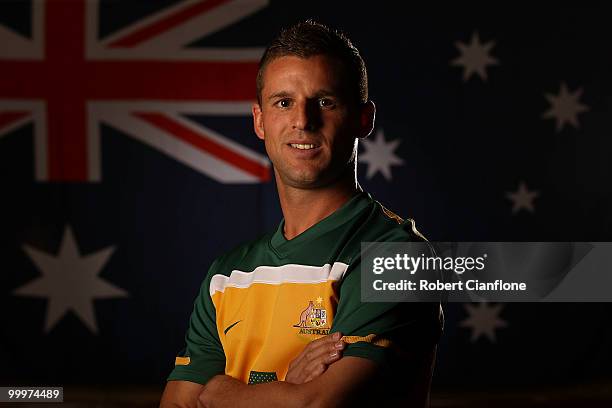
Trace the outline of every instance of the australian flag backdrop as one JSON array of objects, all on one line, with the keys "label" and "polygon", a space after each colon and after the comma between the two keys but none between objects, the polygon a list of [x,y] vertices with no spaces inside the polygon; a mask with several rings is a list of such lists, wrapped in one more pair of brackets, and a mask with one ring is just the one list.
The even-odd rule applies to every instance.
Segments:
[{"label": "australian flag backdrop", "polygon": [[[117,386],[153,389],[152,407],[182,345],[194,299],[214,257],[277,226],[282,216],[273,179],[273,171],[262,144],[253,131],[250,110],[255,97],[255,73],[264,48],[281,28],[310,17],[345,31],[359,49],[368,66],[370,97],[377,105],[376,128],[370,137],[360,142],[358,176],[362,187],[400,216],[414,218],[418,227],[431,241],[612,241],[612,24],[603,4],[572,8],[558,4],[477,4],[421,9],[408,2],[364,2],[232,0],[139,1],[95,0],[0,1],[0,385],[53,385],[76,389],[91,389],[94,394]],[[460,406],[453,393],[525,390],[527,396],[551,389],[542,405],[576,388],[581,399],[593,401],[611,394],[612,308],[606,303],[571,304],[446,304],[446,323],[433,380],[433,404],[439,406]]]}]

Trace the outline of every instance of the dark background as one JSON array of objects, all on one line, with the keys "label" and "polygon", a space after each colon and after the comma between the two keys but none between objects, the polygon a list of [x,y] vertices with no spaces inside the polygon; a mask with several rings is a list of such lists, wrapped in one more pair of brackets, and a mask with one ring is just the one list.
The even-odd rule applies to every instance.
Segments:
[{"label": "dark background", "polygon": [[[612,192],[610,154],[612,150],[612,27],[603,6],[573,7],[524,5],[417,8],[395,2],[271,2],[266,7],[216,32],[185,45],[189,48],[265,46],[281,28],[309,17],[344,30],[360,50],[368,66],[371,99],[377,104],[376,133],[383,130],[386,142],[400,141],[393,152],[404,164],[391,166],[391,179],[378,172],[367,178],[368,162],[358,164],[360,184],[378,200],[401,216],[414,218],[420,230],[432,241],[611,241],[612,231]],[[144,402],[157,398],[182,343],[194,297],[211,261],[226,250],[275,227],[281,219],[274,183],[224,184],[125,134],[110,124],[102,124],[102,182],[36,181],[34,176],[33,135],[36,124],[29,122],[0,136],[0,385],[64,385],[77,399],[129,401],[136,389]],[[472,338],[473,328],[464,326],[470,310],[463,304],[446,304],[446,323],[434,376],[434,406],[484,405],[494,398],[497,404],[552,405],[604,404],[609,397],[612,333],[609,303],[541,304],[502,304],[497,315],[506,325],[495,329],[493,337]],[[16,296],[15,291],[42,275],[23,247],[27,246],[56,256],[67,224],[72,228],[81,256],[112,246],[116,248],[99,273],[100,278],[128,292],[130,296],[95,300],[96,334],[71,310],[45,332],[46,298]],[[177,3],[172,1],[99,2],[99,39]],[[482,43],[496,42],[490,53],[500,63],[488,67],[486,81],[476,74],[463,81],[463,68],[450,64],[460,54],[455,42],[468,43],[476,30]],[[247,116],[223,117],[190,114],[184,116],[260,153],[264,152]],[[589,109],[577,116],[579,127],[567,123],[557,132],[555,120],[541,117],[551,106],[544,94],[557,95],[563,82],[572,93],[581,88],[580,102]],[[31,2],[0,2],[0,24],[25,37],[32,36]],[[521,182],[537,194],[532,212],[524,208],[516,212],[507,194],[516,191]],[[6,94],[10,77],[0,87],[0,100],[15,96]]]}]

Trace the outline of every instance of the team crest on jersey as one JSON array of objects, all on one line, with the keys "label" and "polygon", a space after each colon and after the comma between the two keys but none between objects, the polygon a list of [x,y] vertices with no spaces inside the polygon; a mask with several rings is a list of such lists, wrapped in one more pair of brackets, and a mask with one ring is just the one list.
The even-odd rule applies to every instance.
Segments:
[{"label": "team crest on jersey", "polygon": [[300,328],[299,334],[304,334],[327,335],[330,329],[327,325],[327,311],[323,306],[323,301],[322,297],[318,297],[315,301],[309,301],[308,305],[300,314],[298,323],[294,324],[293,327]]}]

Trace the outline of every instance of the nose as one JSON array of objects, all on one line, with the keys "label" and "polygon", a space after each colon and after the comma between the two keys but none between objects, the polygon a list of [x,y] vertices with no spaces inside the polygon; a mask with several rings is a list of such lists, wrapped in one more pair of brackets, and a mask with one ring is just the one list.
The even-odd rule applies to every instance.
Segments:
[{"label": "nose", "polygon": [[293,128],[302,131],[311,132],[317,129],[321,124],[321,117],[316,100],[305,100],[297,103],[293,113],[294,113],[293,122]]}]

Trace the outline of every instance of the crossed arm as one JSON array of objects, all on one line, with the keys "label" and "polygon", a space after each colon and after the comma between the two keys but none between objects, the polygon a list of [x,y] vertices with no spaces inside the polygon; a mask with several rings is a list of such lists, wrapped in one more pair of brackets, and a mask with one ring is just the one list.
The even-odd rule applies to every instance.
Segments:
[{"label": "crossed arm", "polygon": [[170,407],[265,407],[313,407],[342,406],[348,404],[352,398],[359,396],[356,391],[373,379],[378,369],[378,365],[370,360],[356,357],[344,357],[339,361],[333,364],[322,374],[311,381],[300,384],[294,384],[283,381],[278,381],[254,385],[246,385],[240,381],[226,375],[219,375],[212,378],[205,386],[185,381],[171,381],[167,384],[161,404],[161,408]]},{"label": "crossed arm", "polygon": [[248,385],[227,375],[216,375],[205,385],[184,381],[169,381],[162,397],[161,408],[186,407],[330,407],[354,405],[362,406],[367,396],[381,398],[376,392],[391,392],[399,395],[402,403],[417,407],[427,405],[429,386],[435,353],[435,345],[429,350],[422,350],[404,359],[407,383],[403,385],[401,390],[392,390],[387,384],[377,383],[384,367],[368,359],[348,356],[341,358],[341,352],[333,354],[336,340],[330,335],[311,343],[292,363],[285,381],[278,381],[254,385]]}]

